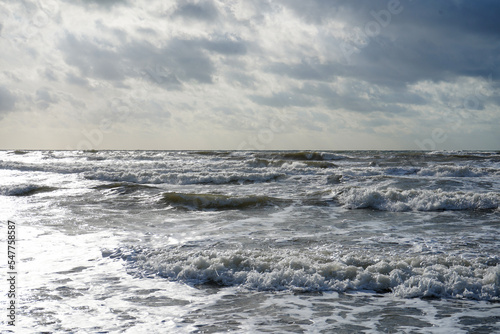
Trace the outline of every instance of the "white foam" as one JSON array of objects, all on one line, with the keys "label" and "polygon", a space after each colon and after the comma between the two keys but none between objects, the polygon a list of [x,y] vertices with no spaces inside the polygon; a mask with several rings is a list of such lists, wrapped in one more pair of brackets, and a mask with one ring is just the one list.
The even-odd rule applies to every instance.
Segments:
[{"label": "white foam", "polygon": [[128,261],[131,266],[148,273],[155,273],[170,280],[178,281],[194,284],[215,283],[224,286],[240,286],[254,290],[333,291],[343,292],[355,290],[390,291],[401,297],[439,297],[462,298],[481,300],[500,300],[500,265],[489,266],[479,260],[469,261],[456,257],[435,255],[380,259],[373,259],[363,254],[351,253],[334,260],[334,254],[330,254],[326,251],[318,252],[295,250],[275,250],[271,252],[262,250],[244,251],[187,251],[180,248],[171,248],[167,250],[119,249],[112,253],[106,252],[104,256],[120,257]]}]

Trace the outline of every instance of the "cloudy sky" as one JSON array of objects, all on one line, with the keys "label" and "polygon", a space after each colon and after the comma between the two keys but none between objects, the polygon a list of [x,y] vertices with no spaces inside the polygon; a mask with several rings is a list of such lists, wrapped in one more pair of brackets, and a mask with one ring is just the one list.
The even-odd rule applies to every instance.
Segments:
[{"label": "cloudy sky", "polygon": [[120,0],[0,0],[0,149],[404,149],[500,149],[500,1],[494,0],[419,0],[272,0],[174,0],[168,1]]}]

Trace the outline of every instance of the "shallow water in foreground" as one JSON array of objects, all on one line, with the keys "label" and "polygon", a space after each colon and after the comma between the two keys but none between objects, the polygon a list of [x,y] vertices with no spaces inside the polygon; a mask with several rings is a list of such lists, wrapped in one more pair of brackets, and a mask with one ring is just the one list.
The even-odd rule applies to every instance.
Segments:
[{"label": "shallow water in foreground", "polygon": [[[129,333],[208,333],[227,332],[318,333],[492,333],[500,331],[500,258],[498,254],[500,217],[500,155],[494,152],[178,152],[147,151],[107,151],[93,152],[0,151],[0,213],[4,232],[7,219],[17,222],[19,272],[18,285],[20,310],[17,329],[21,332]],[[6,263],[1,263],[1,271],[6,272]]]}]

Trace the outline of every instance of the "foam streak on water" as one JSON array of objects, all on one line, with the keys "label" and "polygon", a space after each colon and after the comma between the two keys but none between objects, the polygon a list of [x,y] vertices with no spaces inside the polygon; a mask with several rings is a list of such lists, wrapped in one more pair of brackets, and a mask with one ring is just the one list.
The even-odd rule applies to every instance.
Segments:
[{"label": "foam streak on water", "polygon": [[[19,330],[26,332],[125,333],[207,333],[229,332],[320,333],[325,332],[491,333],[500,331],[500,154],[496,152],[404,152],[200,151],[1,151],[0,156],[0,212],[3,229],[9,219],[17,222],[19,241]],[[0,268],[6,272],[6,262]]]}]

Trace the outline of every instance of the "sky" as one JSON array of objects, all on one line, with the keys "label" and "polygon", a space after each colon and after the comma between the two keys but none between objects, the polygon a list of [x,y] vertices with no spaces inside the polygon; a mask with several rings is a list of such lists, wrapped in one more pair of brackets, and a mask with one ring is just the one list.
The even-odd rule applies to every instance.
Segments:
[{"label": "sky", "polygon": [[494,0],[413,0],[229,0],[225,1],[209,0],[0,0],[0,149],[153,149],[182,150],[237,149],[260,150],[286,149],[337,150],[373,149],[382,150],[500,150],[500,1]]}]

